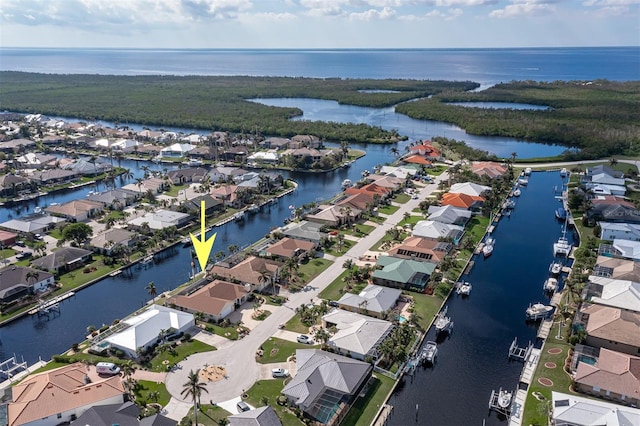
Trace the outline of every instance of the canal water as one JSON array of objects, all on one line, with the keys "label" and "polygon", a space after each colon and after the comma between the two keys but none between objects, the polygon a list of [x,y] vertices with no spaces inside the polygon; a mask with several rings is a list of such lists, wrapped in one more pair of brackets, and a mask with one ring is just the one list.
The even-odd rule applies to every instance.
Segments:
[{"label": "canal water", "polygon": [[[561,188],[562,180],[558,172],[534,172],[529,179],[529,185],[524,188],[510,217],[503,217],[493,232],[496,243],[492,256],[486,259],[479,255],[474,256],[475,264],[468,275],[462,276],[463,280],[471,282],[473,287],[469,298],[463,298],[453,293],[447,302],[449,315],[454,322],[453,334],[439,342],[437,363],[432,367],[418,369],[413,379],[406,377],[388,402],[395,407],[388,424],[402,426],[414,424],[425,425],[481,425],[485,419],[487,425],[503,422],[495,413],[488,415],[488,402],[492,389],[507,388],[515,390],[523,363],[508,360],[508,349],[515,336],[521,346],[530,341],[535,342],[538,323],[525,322],[525,311],[530,303],[550,303],[542,289],[543,283],[549,275],[548,269],[553,260],[553,243],[561,236],[563,224],[555,219],[555,210],[562,205],[554,197],[554,187]],[[435,331],[431,328],[425,340],[436,340]],[[573,242],[573,231],[567,231],[567,237]]]}]

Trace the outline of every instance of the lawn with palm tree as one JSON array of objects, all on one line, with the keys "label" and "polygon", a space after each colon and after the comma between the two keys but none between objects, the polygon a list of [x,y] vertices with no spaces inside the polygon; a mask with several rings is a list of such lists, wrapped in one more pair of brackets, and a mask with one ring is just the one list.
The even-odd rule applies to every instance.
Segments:
[{"label": "lawn with palm tree", "polygon": [[283,426],[300,426],[305,424],[299,419],[286,407],[277,403],[279,397],[286,381],[291,379],[275,379],[273,380],[261,380],[256,382],[246,393],[247,397],[245,401],[252,406],[256,408],[267,405],[271,405],[274,409]]},{"label": "lawn with palm tree", "polygon": [[208,393],[205,383],[200,381],[199,373],[200,369],[194,370],[196,371],[191,370],[188,376],[187,381],[183,384],[183,388],[181,392],[181,395],[186,398],[190,398],[193,402],[193,412],[192,410],[195,425],[199,425],[197,416],[198,412],[198,406],[200,403],[200,399],[203,393]]}]

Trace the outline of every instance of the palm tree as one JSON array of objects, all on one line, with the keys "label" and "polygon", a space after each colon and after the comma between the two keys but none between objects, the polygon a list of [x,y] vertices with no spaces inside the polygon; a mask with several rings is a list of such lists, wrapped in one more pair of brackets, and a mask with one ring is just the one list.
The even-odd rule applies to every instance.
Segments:
[{"label": "palm tree", "polygon": [[258,279],[259,283],[264,285],[265,284],[271,284],[272,278],[272,277],[269,271],[265,270],[261,270]]},{"label": "palm tree", "polygon": [[390,150],[390,151],[396,158],[399,154],[399,151],[397,147],[392,147]]},{"label": "palm tree", "polygon": [[188,376],[188,381],[183,385],[183,389],[181,395],[192,398],[194,406],[194,422],[196,426],[198,425],[197,414],[200,397],[203,391],[208,394],[208,391],[204,383],[200,382],[199,373],[199,368],[195,372],[191,370]]},{"label": "palm tree", "polygon": [[152,296],[153,300],[153,302],[155,302],[155,298],[157,294],[157,289],[153,281],[150,281],[146,287],[145,288],[148,292],[149,295]]}]

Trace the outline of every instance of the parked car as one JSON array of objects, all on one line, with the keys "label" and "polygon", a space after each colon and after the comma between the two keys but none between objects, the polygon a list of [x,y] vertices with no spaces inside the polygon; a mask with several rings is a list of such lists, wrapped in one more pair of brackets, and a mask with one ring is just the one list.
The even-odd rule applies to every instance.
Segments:
[{"label": "parked car", "polygon": [[239,401],[236,405],[239,413],[251,410],[251,408],[243,401]]},{"label": "parked car", "polygon": [[297,338],[297,342],[305,344],[309,344],[313,343],[312,339],[309,336],[305,335],[299,335]]},{"label": "parked car", "polygon": [[98,374],[111,375],[116,375],[120,373],[120,368],[116,365],[114,363],[104,362],[100,362],[96,364],[96,371]]},{"label": "parked car", "polygon": [[275,368],[277,369],[272,369],[272,376],[273,378],[277,378],[288,377],[289,373],[288,370],[281,368]]},{"label": "parked car", "polygon": [[329,301],[328,304],[330,307],[338,307],[339,305],[340,304],[336,301]]},{"label": "parked car", "polygon": [[22,241],[17,241],[16,240],[15,245],[20,247],[24,247],[27,245]]},{"label": "parked car", "polygon": [[32,253],[30,252],[22,252],[16,255],[16,259],[18,259],[20,260],[32,257]]}]

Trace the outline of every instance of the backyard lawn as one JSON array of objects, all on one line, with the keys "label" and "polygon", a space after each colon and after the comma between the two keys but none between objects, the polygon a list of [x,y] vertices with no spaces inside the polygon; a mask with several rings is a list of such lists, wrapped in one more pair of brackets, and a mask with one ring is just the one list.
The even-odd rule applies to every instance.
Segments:
[{"label": "backyard lawn", "polygon": [[264,342],[261,346],[261,348],[264,352],[263,356],[257,359],[258,362],[263,364],[281,362],[285,362],[290,356],[295,355],[296,349],[309,349],[320,347],[316,345],[316,346],[289,341],[273,337],[271,337]]},{"label": "backyard lawn", "polygon": [[277,397],[280,395],[286,381],[291,379],[275,379],[273,380],[263,380],[257,381],[246,393],[248,397],[244,400],[250,405],[257,408],[268,404],[272,406],[284,426],[299,426],[304,424],[286,407],[277,404]]},{"label": "backyard lawn", "polygon": [[377,374],[372,379],[369,385],[366,395],[357,399],[349,411],[342,423],[343,425],[368,426],[372,423],[380,408],[384,403],[395,382],[394,380],[381,374]]},{"label": "backyard lawn", "polygon": [[[205,426],[218,426],[224,424],[222,419],[226,419],[229,416],[233,414],[216,405],[205,404],[201,404],[201,408],[198,414],[198,424]],[[190,418],[193,422],[193,408],[191,408],[188,413],[186,417]],[[206,399],[206,394],[203,394],[203,399]]]},{"label": "backyard lawn", "polygon": [[[156,402],[161,405],[166,406],[171,398],[170,394],[167,390],[164,383],[158,383],[151,381],[142,380],[138,380],[137,385],[134,390],[137,402],[141,402],[141,400],[148,402]],[[149,396],[152,392],[158,392],[158,397],[157,401],[150,399]]]},{"label": "backyard lawn", "polygon": [[170,189],[164,192],[166,193],[163,194],[168,195],[173,197],[177,197],[179,192],[180,191],[184,189],[189,187],[190,184],[185,184],[181,185],[171,185]]},{"label": "backyard lawn", "polygon": [[442,304],[445,299],[440,292],[437,291],[434,295],[430,295],[419,293],[408,292],[407,294],[414,298],[414,315],[417,315],[417,322],[421,330],[426,330],[429,326],[439,311]]}]

